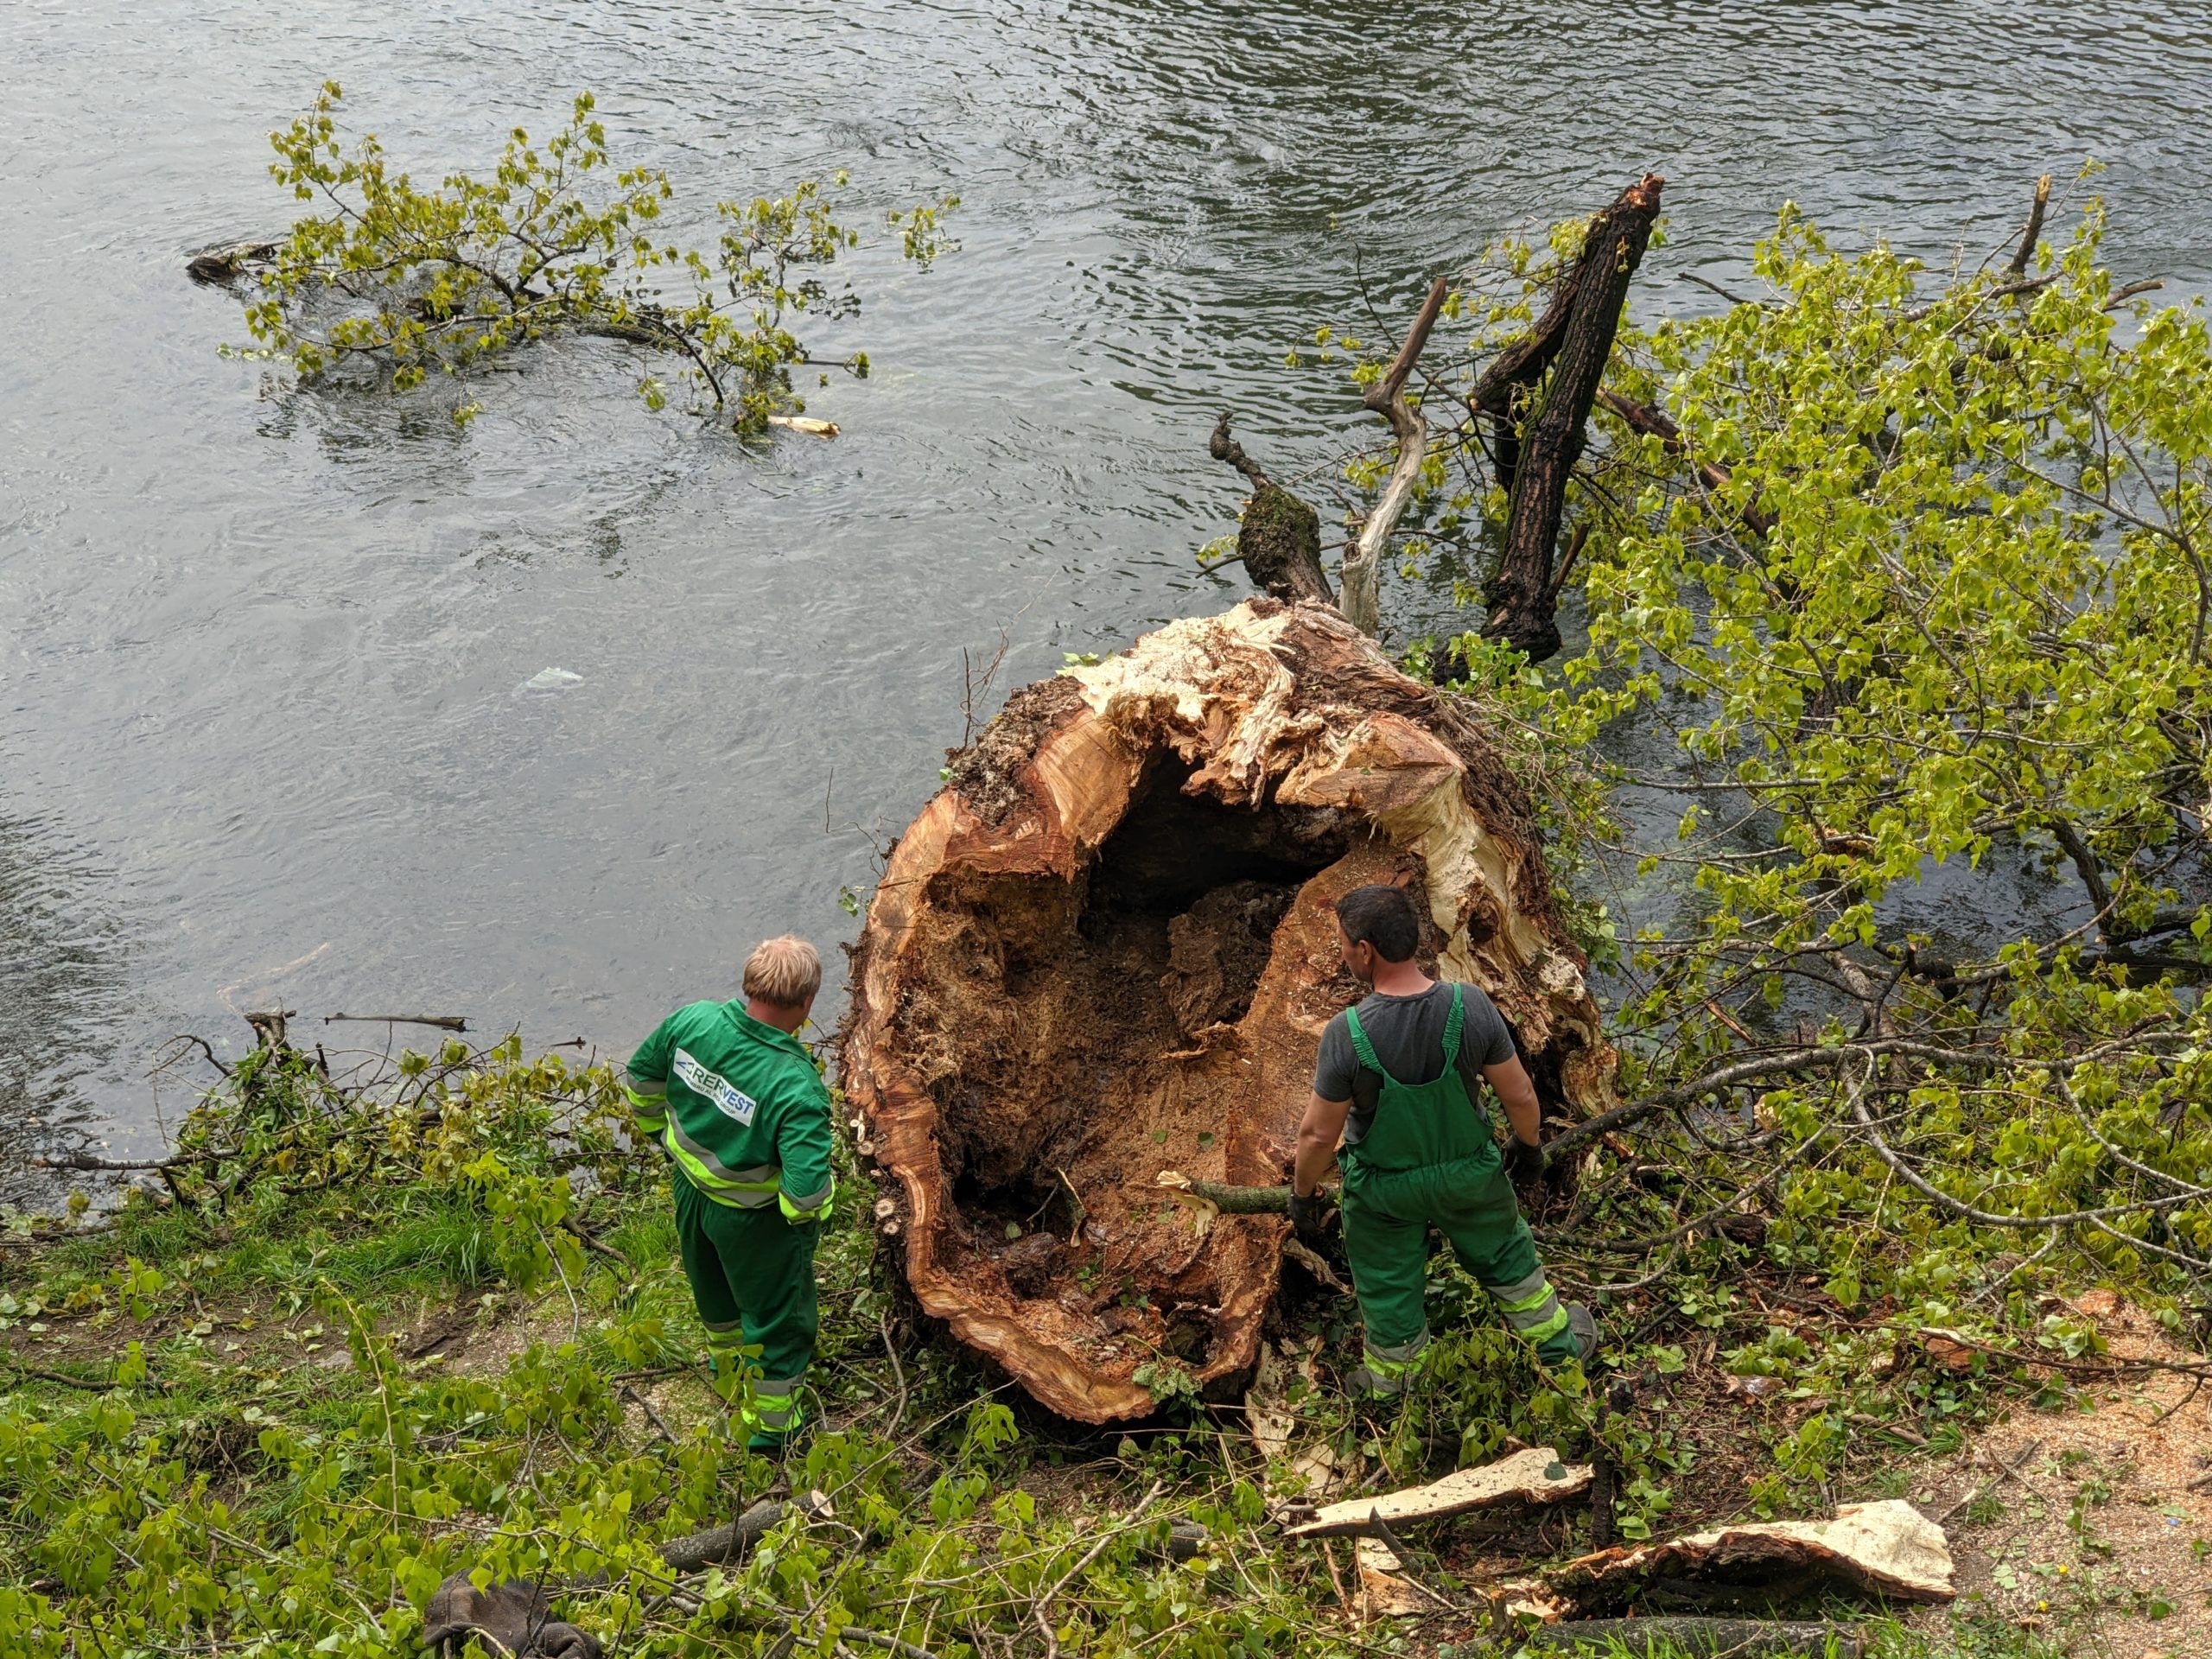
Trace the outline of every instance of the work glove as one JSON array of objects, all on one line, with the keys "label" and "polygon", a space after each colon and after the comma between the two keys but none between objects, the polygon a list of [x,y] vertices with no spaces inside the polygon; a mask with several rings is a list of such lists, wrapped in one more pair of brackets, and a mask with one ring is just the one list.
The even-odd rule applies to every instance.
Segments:
[{"label": "work glove", "polygon": [[1289,1215],[1297,1236],[1309,1246],[1319,1246],[1324,1236],[1324,1222],[1326,1211],[1326,1201],[1319,1191],[1311,1196],[1300,1197],[1294,1189],[1289,1198]]},{"label": "work glove", "polygon": [[1546,1167],[1546,1160],[1541,1146],[1520,1140],[1516,1135],[1509,1137],[1503,1157],[1503,1167],[1510,1179],[1516,1188],[1525,1188],[1541,1179]]}]

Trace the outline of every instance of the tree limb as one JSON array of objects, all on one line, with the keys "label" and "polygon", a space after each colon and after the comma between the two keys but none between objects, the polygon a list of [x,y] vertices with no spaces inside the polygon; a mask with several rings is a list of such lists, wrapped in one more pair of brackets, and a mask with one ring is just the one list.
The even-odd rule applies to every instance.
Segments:
[{"label": "tree limb", "polygon": [[1437,278],[1388,372],[1364,392],[1362,403],[1369,411],[1384,416],[1390,423],[1398,450],[1383,492],[1363,524],[1356,543],[1344,562],[1341,607],[1347,620],[1363,632],[1374,637],[1380,628],[1377,570],[1383,548],[1410,500],[1426,455],[1427,423],[1404,395],[1406,384],[1430,335],[1449,289],[1446,278]]}]

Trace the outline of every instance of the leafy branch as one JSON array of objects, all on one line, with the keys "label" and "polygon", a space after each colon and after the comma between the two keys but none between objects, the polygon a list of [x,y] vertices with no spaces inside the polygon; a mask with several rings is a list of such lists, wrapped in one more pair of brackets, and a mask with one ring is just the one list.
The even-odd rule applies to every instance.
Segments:
[{"label": "leafy branch", "polygon": [[[304,383],[357,365],[396,391],[420,386],[433,372],[461,378],[527,344],[569,334],[613,338],[672,359],[702,407],[748,436],[805,408],[792,376],[800,366],[868,375],[866,353],[817,360],[797,330],[807,321],[843,321],[859,312],[859,296],[831,283],[830,269],[861,240],[831,193],[848,184],[846,173],[799,183],[788,196],[718,202],[719,236],[709,252],[655,237],[675,188],[659,169],[616,167],[590,93],[579,95],[566,124],[541,143],[515,128],[488,178],[455,171],[428,190],[393,167],[374,133],[349,143],[339,124],[340,86],[327,82],[307,113],[272,137],[271,177],[315,209],[244,268],[243,313],[255,343],[235,354],[288,363]],[[954,245],[942,223],[957,198],[888,215],[906,258],[923,266]],[[639,391],[652,409],[666,405],[667,381],[647,372]]]}]

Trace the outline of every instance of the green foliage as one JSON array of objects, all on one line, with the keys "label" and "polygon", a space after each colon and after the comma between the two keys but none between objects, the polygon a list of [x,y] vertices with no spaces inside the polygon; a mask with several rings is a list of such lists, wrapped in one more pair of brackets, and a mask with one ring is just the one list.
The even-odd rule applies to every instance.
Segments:
[{"label": "green foliage", "polygon": [[[818,1255],[827,1323],[813,1384],[825,1426],[785,1470],[743,1449],[749,1378],[721,1390],[704,1376],[702,1337],[677,1262],[663,1160],[621,1141],[619,1087],[607,1069],[524,1058],[512,1039],[482,1052],[455,1044],[341,1084],[289,1050],[260,1051],[192,1116],[170,1193],[132,1192],[106,1233],[0,1256],[0,1325],[67,1340],[84,1389],[0,1371],[0,1652],[48,1659],[86,1652],[238,1651],[397,1659],[416,1653],[428,1596],[453,1571],[564,1585],[560,1610],[626,1655],[838,1651],[866,1631],[958,1659],[1039,1642],[1041,1612],[1065,1654],[1155,1652],[1198,1659],[1338,1650],[1315,1625],[1312,1564],[1281,1548],[1256,1491],[1187,1452],[1155,1453],[1067,1498],[1007,1403],[939,1360],[892,1348],[866,1215],[851,1205],[834,1212]],[[834,1520],[786,1522],[744,1559],[671,1583],[657,1542],[722,1522],[783,1478],[830,1497]],[[1162,1548],[1172,1518],[1200,1521],[1212,1541],[1180,1564]],[[1178,1494],[1146,1508],[1137,1478],[1173,1460]],[[459,1317],[458,1361],[409,1337]],[[1136,1514],[1136,1524],[1101,1535],[1099,1510]],[[471,1352],[468,1327],[505,1338]]]},{"label": "green foliage", "polygon": [[[610,337],[671,357],[701,400],[744,434],[759,435],[772,417],[804,410],[791,370],[817,363],[795,330],[805,321],[849,319],[861,303],[849,288],[832,288],[825,272],[861,241],[830,192],[845,187],[846,175],[799,183],[788,196],[718,202],[719,234],[710,252],[655,238],[675,188],[660,170],[614,164],[590,93],[577,97],[568,123],[542,143],[515,128],[488,177],[454,170],[428,190],[393,167],[373,133],[349,143],[339,124],[340,86],[327,82],[308,111],[272,137],[271,176],[301,201],[318,204],[251,274],[244,315],[257,346],[244,354],[287,362],[303,381],[359,363],[398,391],[420,385],[432,371],[462,378],[525,344],[566,334]],[[956,199],[889,215],[906,258],[924,265],[951,245],[942,224]],[[649,407],[664,407],[668,386],[657,372],[639,383]],[[864,378],[868,359],[857,353],[832,365]],[[477,412],[473,401],[455,410],[461,424]]]}]

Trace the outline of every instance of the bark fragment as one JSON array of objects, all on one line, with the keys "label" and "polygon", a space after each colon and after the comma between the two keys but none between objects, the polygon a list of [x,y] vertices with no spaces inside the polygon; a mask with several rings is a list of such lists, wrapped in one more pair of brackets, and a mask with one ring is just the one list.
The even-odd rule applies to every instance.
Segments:
[{"label": "bark fragment", "polygon": [[[1096,1422],[1148,1414],[1165,1368],[1199,1388],[1229,1387],[1253,1365],[1287,1228],[1281,1215],[1222,1213],[1205,1228],[1156,1182],[1163,1170],[1236,1186],[1280,1181],[1306,1095],[1320,1027],[1356,990],[1334,958],[1333,899],[1364,881],[1399,880],[1421,893],[1440,970],[1485,987],[1515,1028],[1551,1116],[1573,1121],[1610,1103],[1612,1057],[1553,899],[1529,805],[1470,707],[1407,678],[1332,608],[1254,599],[1221,616],[1173,623],[1116,658],[1020,691],[897,844],[853,956],[851,1010],[841,1034],[841,1082],[861,1117],[893,1213],[883,1229],[921,1308],[1065,1416]],[[1054,1250],[1021,1242],[1039,1230],[1066,1242]]]}]

